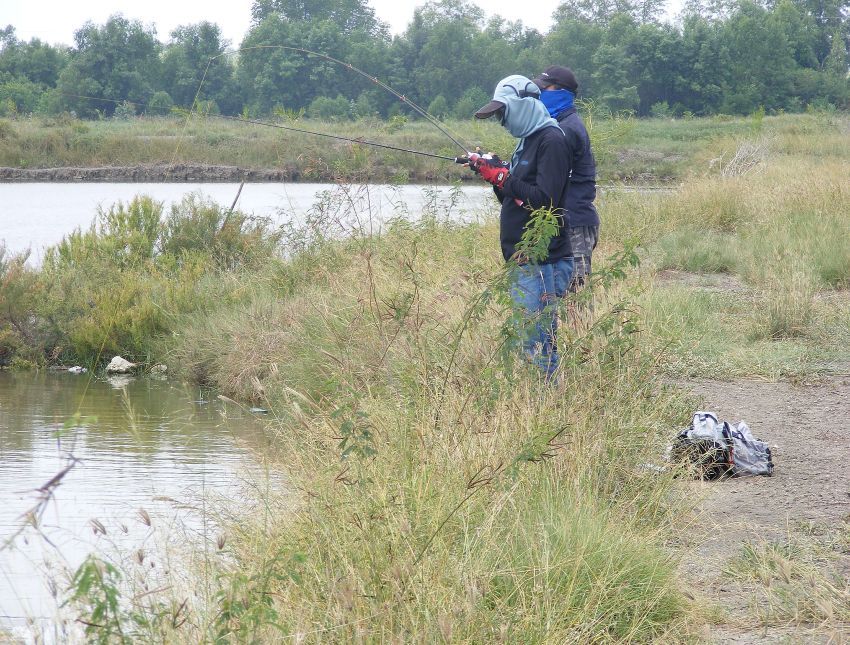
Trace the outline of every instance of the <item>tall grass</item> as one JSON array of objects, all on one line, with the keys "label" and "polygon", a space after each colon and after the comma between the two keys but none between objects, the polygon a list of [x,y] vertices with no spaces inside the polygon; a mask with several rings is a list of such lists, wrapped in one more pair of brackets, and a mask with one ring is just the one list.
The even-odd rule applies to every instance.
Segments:
[{"label": "tall grass", "polygon": [[[428,219],[418,224],[399,221],[384,236],[313,245],[305,265],[334,267],[278,299],[268,281],[255,283],[251,307],[225,308],[205,321],[186,321],[171,358],[237,397],[253,398],[273,410],[277,461],[299,496],[266,499],[264,517],[234,527],[232,543],[241,576],[254,581],[226,590],[225,603],[245,610],[211,618],[214,628],[238,639],[378,640],[619,641],[682,639],[690,611],[676,586],[675,562],[662,546],[665,528],[671,520],[670,477],[651,475],[642,465],[657,458],[670,427],[684,411],[676,396],[658,397],[648,357],[637,352],[619,286],[599,287],[596,328],[586,336],[573,338],[560,385],[549,385],[514,361],[504,362],[502,322],[510,313],[497,289],[500,262],[494,248],[495,226],[460,226]],[[258,618],[257,605],[266,594],[274,599]]]},{"label": "tall grass", "polygon": [[[438,214],[413,222],[400,217],[377,236],[375,227],[320,220],[283,236],[240,219],[236,227],[221,210],[190,200],[162,219],[156,202],[143,198],[102,212],[91,229],[73,234],[49,255],[42,270],[52,299],[66,328],[71,346],[94,352],[94,342],[74,340],[72,328],[131,349],[137,329],[147,351],[167,358],[174,371],[212,385],[230,397],[258,402],[271,411],[274,452],[266,457],[286,476],[285,489],[259,493],[248,516],[244,499],[217,556],[198,570],[204,592],[188,603],[167,589],[123,596],[130,574],[90,559],[77,573],[69,597],[93,639],[190,641],[453,640],[624,642],[685,640],[693,613],[678,585],[675,558],[665,546],[678,506],[672,473],[659,474],[646,465],[657,460],[670,433],[687,415],[686,402],[657,383],[652,356],[640,351],[638,317],[623,282],[632,254],[622,253],[598,262],[593,316],[585,330],[564,329],[561,348],[565,363],[556,383],[546,383],[510,349],[512,311],[496,242],[496,222],[461,226]],[[97,301],[88,316],[74,311],[90,297],[106,297],[113,290],[127,293],[126,316],[106,316]],[[328,231],[362,231],[340,240]]]}]

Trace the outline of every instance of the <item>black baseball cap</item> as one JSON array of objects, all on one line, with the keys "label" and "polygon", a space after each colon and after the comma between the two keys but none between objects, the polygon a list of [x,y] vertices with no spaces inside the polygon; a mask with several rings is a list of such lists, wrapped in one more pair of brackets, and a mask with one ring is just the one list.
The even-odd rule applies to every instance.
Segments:
[{"label": "black baseball cap", "polygon": [[537,86],[543,88],[549,85],[556,85],[576,93],[578,88],[578,83],[574,72],[568,67],[554,65],[548,67],[536,78],[533,81]]},{"label": "black baseball cap", "polygon": [[484,119],[491,117],[499,111],[505,108],[505,103],[496,100],[492,100],[482,107],[474,113],[475,118]]}]

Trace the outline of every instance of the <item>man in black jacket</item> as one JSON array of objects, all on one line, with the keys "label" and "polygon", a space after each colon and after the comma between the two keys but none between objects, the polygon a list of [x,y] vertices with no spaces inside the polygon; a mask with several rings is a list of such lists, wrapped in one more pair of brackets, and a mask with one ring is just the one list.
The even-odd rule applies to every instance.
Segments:
[{"label": "man in black jacket", "polygon": [[577,79],[571,69],[561,66],[549,66],[534,81],[541,90],[541,99],[551,116],[555,118],[565,134],[570,154],[571,173],[566,196],[566,206],[569,225],[569,235],[575,261],[575,269],[570,287],[573,292],[582,287],[591,271],[592,253],[598,241],[600,220],[594,204],[596,193],[596,164],[592,151],[588,133],[574,105],[574,101],[578,87]]},{"label": "man in black jacket", "polygon": [[[573,271],[572,248],[563,216],[570,165],[569,152],[564,134],[539,100],[540,90],[531,80],[523,76],[516,75],[500,80],[492,100],[475,113],[476,118],[498,117],[501,123],[519,142],[509,163],[473,154],[470,158],[470,167],[493,186],[501,204],[500,221],[500,241],[504,260],[513,263],[511,293],[513,301],[525,314],[523,327],[519,332],[527,357],[550,377],[557,368],[559,359],[555,339],[558,303],[568,289]],[[540,249],[538,257],[528,257],[528,250],[523,251],[522,238],[534,210],[549,209],[556,215],[557,229],[545,249]]]}]

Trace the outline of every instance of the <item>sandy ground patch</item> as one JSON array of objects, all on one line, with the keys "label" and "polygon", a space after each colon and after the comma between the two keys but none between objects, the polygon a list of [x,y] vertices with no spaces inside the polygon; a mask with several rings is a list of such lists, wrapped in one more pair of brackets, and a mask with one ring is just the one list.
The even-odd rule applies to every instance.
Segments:
[{"label": "sandy ground patch", "polygon": [[[810,385],[748,381],[722,382],[693,380],[685,386],[705,400],[705,409],[717,412],[720,419],[732,421],[746,420],[757,437],[771,444],[776,466],[774,477],[754,477],[707,483],[691,483],[697,495],[704,495],[694,550],[682,565],[685,579],[693,582],[726,612],[724,624],[714,626],[705,637],[716,643],[850,643],[850,624],[835,622],[817,624],[759,620],[757,583],[747,584],[732,580],[722,570],[741,550],[746,541],[785,543],[798,534],[816,535],[850,530],[850,376],[835,377]],[[823,563],[825,574],[846,580],[850,572],[850,549],[838,549]]]}]

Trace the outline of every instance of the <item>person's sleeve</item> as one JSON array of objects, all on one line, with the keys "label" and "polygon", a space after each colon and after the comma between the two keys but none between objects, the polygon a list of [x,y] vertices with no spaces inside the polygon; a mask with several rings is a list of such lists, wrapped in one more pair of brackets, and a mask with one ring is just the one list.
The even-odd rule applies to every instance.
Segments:
[{"label": "person's sleeve", "polygon": [[494,185],[493,187],[493,191],[500,204],[503,203],[505,197],[503,191],[499,187]]},{"label": "person's sleeve", "polygon": [[533,210],[540,208],[556,208],[561,204],[564,191],[568,181],[570,170],[570,156],[565,136],[559,137],[548,137],[541,142],[538,152],[536,180],[532,183],[510,176],[504,185],[503,192],[506,197],[518,199]]}]

